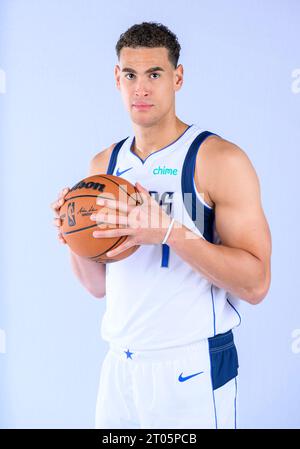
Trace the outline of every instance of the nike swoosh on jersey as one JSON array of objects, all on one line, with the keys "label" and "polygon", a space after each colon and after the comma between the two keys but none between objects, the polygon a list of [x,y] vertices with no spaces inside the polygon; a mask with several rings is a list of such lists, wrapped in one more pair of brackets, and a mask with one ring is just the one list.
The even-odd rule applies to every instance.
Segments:
[{"label": "nike swoosh on jersey", "polygon": [[131,167],[122,171],[119,170],[119,167],[116,172],[116,176],[120,176],[124,173],[132,169],[134,167]]},{"label": "nike swoosh on jersey", "polygon": [[185,377],[181,376],[184,374],[182,372],[178,378],[179,381],[182,382],[183,382],[191,378],[203,373],[204,372],[198,372],[200,373],[196,373]]}]

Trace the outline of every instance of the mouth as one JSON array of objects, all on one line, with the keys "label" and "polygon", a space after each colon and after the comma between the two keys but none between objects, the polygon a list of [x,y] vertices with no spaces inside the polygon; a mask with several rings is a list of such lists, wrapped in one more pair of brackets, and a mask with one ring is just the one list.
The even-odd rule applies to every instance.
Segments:
[{"label": "mouth", "polygon": [[138,110],[148,110],[154,105],[148,104],[133,104],[132,107]]}]

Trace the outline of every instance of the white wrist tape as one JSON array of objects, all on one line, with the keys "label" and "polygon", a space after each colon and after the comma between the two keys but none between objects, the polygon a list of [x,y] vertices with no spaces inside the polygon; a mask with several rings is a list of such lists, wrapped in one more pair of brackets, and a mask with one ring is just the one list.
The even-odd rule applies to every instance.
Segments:
[{"label": "white wrist tape", "polygon": [[168,229],[164,238],[162,242],[162,244],[165,244],[169,236],[173,226],[175,220],[173,217],[169,225]]}]

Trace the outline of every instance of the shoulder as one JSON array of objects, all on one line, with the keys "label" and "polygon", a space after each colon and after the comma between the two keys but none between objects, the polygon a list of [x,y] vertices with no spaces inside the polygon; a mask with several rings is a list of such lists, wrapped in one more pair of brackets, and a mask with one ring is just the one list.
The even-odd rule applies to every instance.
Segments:
[{"label": "shoulder", "polygon": [[108,147],[94,155],[90,161],[89,168],[89,176],[102,173],[102,174],[107,172],[108,167],[110,158],[112,151],[116,144],[115,142]]},{"label": "shoulder", "polygon": [[234,143],[221,137],[212,135],[206,138],[202,145],[208,161],[218,164],[229,163],[235,162],[238,163],[239,161],[246,160],[250,161],[245,151],[238,146]]},{"label": "shoulder", "polygon": [[210,198],[211,202],[215,204],[218,200],[223,199],[232,194],[232,190],[237,183],[233,181],[244,180],[246,185],[249,183],[258,185],[258,179],[254,168],[248,156],[244,150],[234,143],[230,141],[220,137],[212,135],[208,137],[202,144],[202,148],[197,155],[195,180],[198,175],[198,185],[200,180],[203,179],[203,191],[207,192],[207,196]]}]

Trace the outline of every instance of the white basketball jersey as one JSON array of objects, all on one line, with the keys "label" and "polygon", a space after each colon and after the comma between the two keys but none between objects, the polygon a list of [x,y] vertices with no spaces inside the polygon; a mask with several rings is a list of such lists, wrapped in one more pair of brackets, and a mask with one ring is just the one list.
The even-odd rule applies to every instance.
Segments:
[{"label": "white basketball jersey", "polygon": [[[141,245],[139,249],[126,259],[106,265],[106,310],[102,320],[101,333],[103,340],[138,350],[159,349],[188,344],[225,332],[240,324],[240,316],[237,310],[238,298],[234,298],[226,291],[214,285],[182,259],[167,244]],[[205,239],[213,244],[219,244],[220,240],[215,228],[214,209],[205,203],[201,195],[195,190],[194,175],[196,155],[206,137],[212,133],[200,129],[197,125],[193,124],[173,143],[151,154],[143,161],[131,150],[135,137],[131,135],[117,144],[112,152],[107,173],[122,177],[133,184],[137,181],[149,191],[168,214],[198,235],[202,235]]]}]

